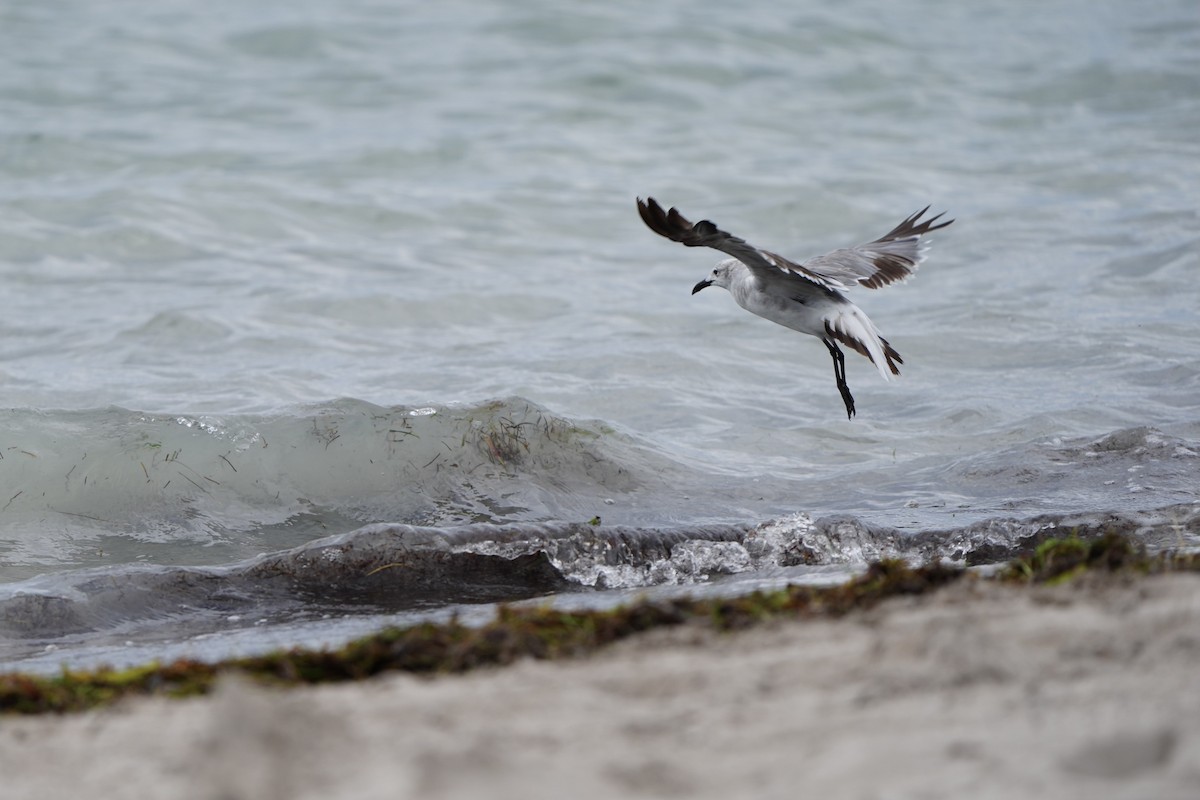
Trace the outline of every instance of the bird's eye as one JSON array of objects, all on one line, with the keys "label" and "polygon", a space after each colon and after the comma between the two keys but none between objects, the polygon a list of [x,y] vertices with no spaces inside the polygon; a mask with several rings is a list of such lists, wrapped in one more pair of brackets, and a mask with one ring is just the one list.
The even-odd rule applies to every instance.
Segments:
[{"label": "bird's eye", "polygon": [[716,269],[714,269],[712,273],[714,276],[718,275],[718,270]]}]

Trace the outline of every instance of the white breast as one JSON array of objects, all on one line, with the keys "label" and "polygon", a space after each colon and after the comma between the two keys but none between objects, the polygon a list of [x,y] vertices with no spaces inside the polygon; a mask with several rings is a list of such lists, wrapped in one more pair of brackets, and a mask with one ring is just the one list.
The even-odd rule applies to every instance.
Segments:
[{"label": "white breast", "polygon": [[731,278],[729,290],[736,302],[747,311],[793,330],[819,337],[825,337],[825,320],[847,301],[829,295],[818,287],[797,283],[791,296],[761,290],[753,274],[747,270]]}]

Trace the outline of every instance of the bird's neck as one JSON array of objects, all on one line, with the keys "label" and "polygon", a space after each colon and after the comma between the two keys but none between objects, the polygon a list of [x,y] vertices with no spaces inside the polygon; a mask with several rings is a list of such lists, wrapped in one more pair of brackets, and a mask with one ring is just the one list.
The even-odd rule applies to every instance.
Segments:
[{"label": "bird's neck", "polygon": [[738,302],[740,304],[752,294],[758,290],[758,281],[748,267],[740,262],[730,266],[728,271],[729,281],[728,289]]}]

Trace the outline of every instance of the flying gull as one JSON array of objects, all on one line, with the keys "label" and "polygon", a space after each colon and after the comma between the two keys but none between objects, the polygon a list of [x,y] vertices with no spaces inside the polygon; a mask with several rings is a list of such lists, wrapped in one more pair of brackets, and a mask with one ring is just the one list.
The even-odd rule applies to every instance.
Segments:
[{"label": "flying gull", "polygon": [[934,224],[943,214],[921,221],[929,206],[909,216],[887,234],[869,243],[833,251],[800,264],[756,247],[704,220],[693,224],[673,208],[666,212],[653,198],[637,199],[638,211],[645,224],[655,233],[690,247],[710,247],[733,257],[719,262],[707,278],[696,284],[691,294],[713,285],[727,289],[742,308],[790,329],[821,338],[832,356],[836,381],[849,418],[856,415],[854,401],[845,378],[844,356],[839,342],[871,360],[885,380],[898,373],[902,358],[863,312],[841,292],[856,285],[874,289],[909,278],[925,258],[921,236],[950,225],[954,220]]}]

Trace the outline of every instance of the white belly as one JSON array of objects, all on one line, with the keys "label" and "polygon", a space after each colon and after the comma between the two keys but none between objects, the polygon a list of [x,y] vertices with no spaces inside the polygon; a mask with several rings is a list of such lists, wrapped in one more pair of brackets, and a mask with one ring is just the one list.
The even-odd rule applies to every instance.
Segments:
[{"label": "white belly", "polygon": [[802,297],[801,300],[766,294],[752,290],[742,291],[740,286],[736,286],[731,289],[731,293],[737,303],[749,312],[796,331],[820,337],[825,337],[825,320],[835,309],[837,301],[827,296],[815,296]]}]

